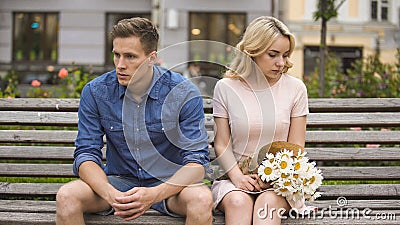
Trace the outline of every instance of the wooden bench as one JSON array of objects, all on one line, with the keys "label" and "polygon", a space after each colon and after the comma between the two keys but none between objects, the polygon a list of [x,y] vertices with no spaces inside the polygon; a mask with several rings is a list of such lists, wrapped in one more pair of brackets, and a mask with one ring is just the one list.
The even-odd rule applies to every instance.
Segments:
[{"label": "wooden bench", "polygon": [[[400,224],[400,99],[309,99],[310,112],[306,138],[306,150],[311,160],[316,160],[328,183],[319,189],[324,192],[323,196],[312,204],[319,207],[319,212],[309,218],[285,219],[282,224]],[[17,224],[55,224],[55,194],[61,185],[59,177],[75,179],[72,169],[74,142],[76,134],[78,99],[50,99],[20,98],[18,99],[0,99],[0,179],[0,224],[12,225]],[[184,224],[184,220],[161,215],[150,209],[146,214],[132,222],[125,222],[113,216],[106,216],[86,215],[87,224]],[[210,131],[212,142],[212,131],[211,100],[205,99],[206,126]],[[223,215],[216,213],[214,217],[214,224],[224,224]]]}]

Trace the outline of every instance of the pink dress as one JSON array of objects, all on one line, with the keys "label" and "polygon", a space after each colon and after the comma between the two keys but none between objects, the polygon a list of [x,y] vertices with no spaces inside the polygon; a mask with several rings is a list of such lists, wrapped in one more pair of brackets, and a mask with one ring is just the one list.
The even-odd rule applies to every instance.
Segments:
[{"label": "pink dress", "polygon": [[[214,117],[228,118],[231,131],[231,150],[239,163],[248,156],[251,156],[261,147],[273,141],[287,141],[290,124],[290,118],[303,116],[309,114],[308,105],[307,89],[303,82],[299,79],[289,75],[282,75],[280,79],[272,87],[261,90],[252,90],[241,81],[237,79],[225,78],[218,81],[214,89],[213,112]],[[233,190],[237,190],[230,180],[215,180],[211,188],[214,199],[214,210],[226,194]]]}]

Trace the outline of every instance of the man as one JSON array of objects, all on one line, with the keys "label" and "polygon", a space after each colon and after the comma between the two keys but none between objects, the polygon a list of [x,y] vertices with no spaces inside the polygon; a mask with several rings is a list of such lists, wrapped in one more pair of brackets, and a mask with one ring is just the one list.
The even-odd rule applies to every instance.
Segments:
[{"label": "man", "polygon": [[[209,188],[201,183],[205,170],[209,162],[207,146],[207,137],[203,122],[203,106],[199,91],[187,80],[178,74],[153,65],[157,56],[158,32],[149,20],[142,18],[132,18],[119,21],[112,29],[113,49],[115,70],[104,74],[88,83],[83,89],[78,114],[79,118],[74,165],[74,171],[80,178],[61,187],[57,194],[57,224],[84,224],[83,213],[113,214],[125,220],[132,220],[142,215],[150,208],[172,216],[186,216],[186,224],[212,224],[212,196]],[[105,135],[107,143],[106,157],[107,162],[104,167],[102,160],[103,136]]]}]

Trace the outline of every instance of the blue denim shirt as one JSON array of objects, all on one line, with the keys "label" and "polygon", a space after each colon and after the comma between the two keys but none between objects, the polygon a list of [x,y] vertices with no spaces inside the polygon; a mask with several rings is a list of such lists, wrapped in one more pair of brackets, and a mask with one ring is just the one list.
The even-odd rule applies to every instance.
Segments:
[{"label": "blue denim shirt", "polygon": [[[79,110],[78,135],[75,143],[76,147],[74,154],[74,172],[77,176],[79,167],[84,161],[93,161],[102,167],[107,175],[135,176],[140,180],[145,180],[157,178],[164,180],[169,178],[182,166],[190,162],[197,163],[207,167],[209,163],[207,133],[204,126],[204,116],[202,99],[199,91],[191,82],[179,74],[154,65],[153,80],[151,87],[140,103],[136,102],[129,94],[130,86],[126,87],[119,85],[115,70],[104,74],[89,82],[82,91]],[[104,135],[106,139],[106,164],[102,164],[102,154],[101,150],[104,146]]]}]

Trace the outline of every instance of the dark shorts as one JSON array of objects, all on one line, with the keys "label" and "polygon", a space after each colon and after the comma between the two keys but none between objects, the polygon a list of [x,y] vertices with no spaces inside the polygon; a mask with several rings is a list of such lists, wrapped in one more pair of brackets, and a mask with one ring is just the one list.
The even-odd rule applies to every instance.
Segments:
[{"label": "dark shorts", "polygon": [[[113,175],[108,175],[108,180],[112,186],[113,186],[117,189],[122,192],[125,192],[135,187],[150,187],[159,185],[162,181],[155,179],[153,181],[149,181],[144,183],[137,180],[136,178],[132,177],[128,177]],[[166,200],[163,200],[163,201],[156,203],[150,207],[153,209],[161,213],[174,217],[183,217],[181,216],[173,213],[168,210],[166,204]],[[96,214],[105,215],[110,215],[114,213],[114,209],[112,207],[110,210],[99,212]]]}]

